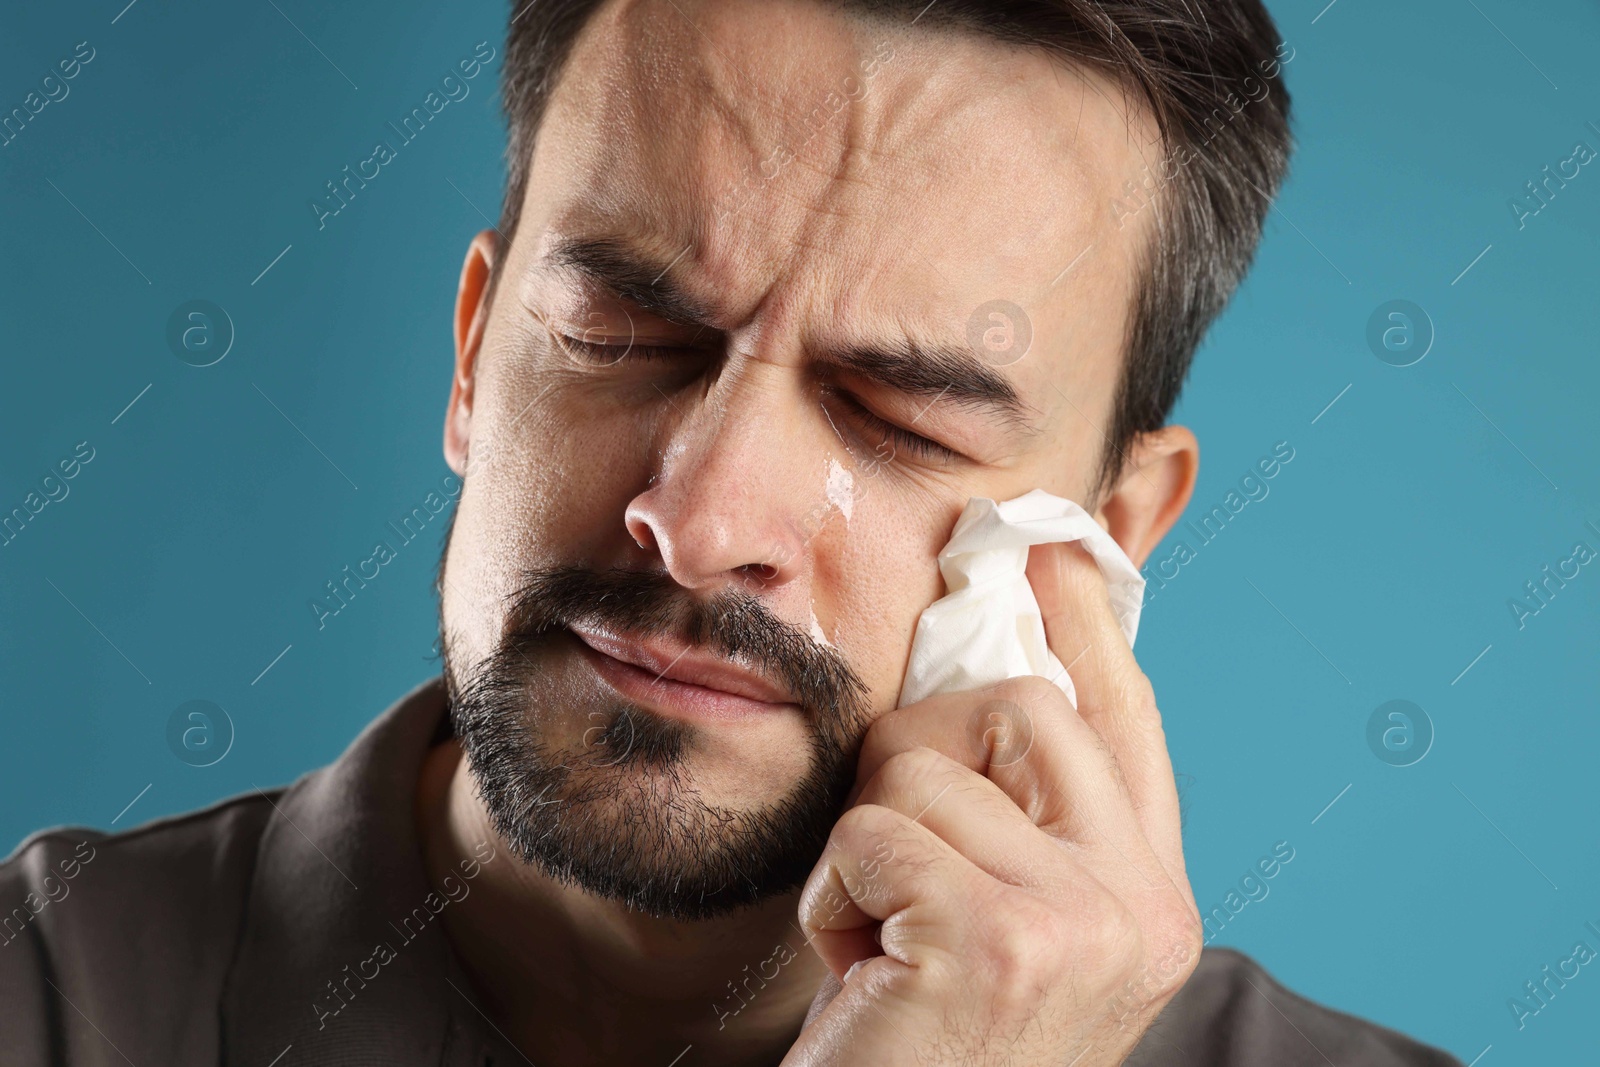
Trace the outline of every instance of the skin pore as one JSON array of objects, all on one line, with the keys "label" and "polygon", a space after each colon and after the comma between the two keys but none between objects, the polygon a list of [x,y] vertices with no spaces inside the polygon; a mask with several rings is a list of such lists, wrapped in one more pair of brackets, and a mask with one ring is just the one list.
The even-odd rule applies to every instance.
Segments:
[{"label": "skin pore", "polygon": [[[691,596],[739,583],[779,617],[839,653],[866,685],[875,715],[894,708],[917,615],[943,592],[935,558],[969,497],[1010,498],[1036,487],[1086,503],[1139,564],[1188,503],[1198,452],[1190,432],[1173,426],[1136,441],[1117,483],[1095,487],[1152,211],[1119,230],[1105,205],[1159,148],[1153,126],[1112,83],[1039,53],[956,32],[867,22],[805,0],[611,2],[598,11],[577,41],[541,128],[515,241],[488,230],[474,240],[461,275],[445,457],[465,481],[443,573],[441,614],[453,661],[469,665],[491,656],[507,625],[505,604],[530,569],[566,564],[663,572]],[[493,1022],[536,1064],[668,1063],[691,1043],[698,1064],[776,1063],[793,1040],[826,970],[794,928],[798,890],[701,923],[674,922],[626,909],[515,861],[485,866],[472,894],[443,916],[452,942]],[[699,725],[682,781],[709,804],[738,811],[770,803],[806,774],[805,715],[789,704],[768,714]],[[416,810],[427,864],[436,877],[496,832],[455,742],[432,752],[420,780]],[[994,299],[1023,308],[1033,337],[1023,357],[983,361],[967,342],[973,312]],[[786,941],[802,950],[734,1018],[718,1022],[732,982]],[[551,660],[552,685],[579,709],[602,682],[569,647]],[[577,711],[542,716],[530,727],[556,747],[577,748],[591,723]],[[614,346],[614,355],[558,341]],[[491,302],[490,266],[503,258]]]}]

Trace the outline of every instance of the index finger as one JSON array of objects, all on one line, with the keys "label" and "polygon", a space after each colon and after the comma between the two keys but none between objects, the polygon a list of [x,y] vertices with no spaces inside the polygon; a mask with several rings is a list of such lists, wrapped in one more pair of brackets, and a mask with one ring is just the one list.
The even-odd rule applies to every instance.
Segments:
[{"label": "index finger", "polygon": [[1104,576],[1090,554],[1077,543],[1054,543],[1032,547],[1026,573],[1040,609],[1049,646],[1071,676],[1077,691],[1080,715],[1101,734],[1117,762],[1147,839],[1160,856],[1175,860],[1182,871],[1181,829],[1175,784],[1160,715],[1150,683],[1138,665],[1114,614]]}]

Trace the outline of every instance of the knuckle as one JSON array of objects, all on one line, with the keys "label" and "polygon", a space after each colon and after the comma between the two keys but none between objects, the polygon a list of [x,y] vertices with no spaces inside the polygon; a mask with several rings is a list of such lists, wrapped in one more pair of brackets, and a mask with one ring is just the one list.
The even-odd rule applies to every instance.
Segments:
[{"label": "knuckle", "polygon": [[1108,1006],[1120,1027],[1138,1026],[1159,1012],[1186,982],[1199,963],[1203,940],[1192,916],[1169,929],[1157,929],[1161,920],[1142,931],[1142,946],[1150,951],[1126,962]]},{"label": "knuckle", "polygon": [[827,881],[826,869],[832,867],[838,883],[849,898],[861,903],[888,890],[882,874],[891,863],[899,874],[916,854],[911,830],[904,816],[878,804],[863,803],[847,811],[836,824],[830,836],[826,859],[818,866],[818,876]]},{"label": "knuckle", "polygon": [[872,802],[862,802],[845,812],[836,823],[829,837],[829,850],[841,854],[834,857],[833,865],[841,871],[858,866],[870,857],[881,863],[893,862],[900,865],[927,859],[927,831],[905,814],[889,806]]},{"label": "knuckle", "polygon": [[860,803],[846,811],[835,823],[830,838],[830,845],[849,851],[862,843],[870,843],[893,834],[897,828],[898,814],[888,807],[869,802]]},{"label": "knuckle", "polygon": [[1164,947],[1152,957],[1150,967],[1161,990],[1166,993],[1176,992],[1188,979],[1198,965],[1204,945],[1204,936],[1195,916],[1183,909],[1173,909],[1173,913],[1162,922],[1163,929],[1156,943]]},{"label": "knuckle", "polygon": [[987,767],[991,770],[1012,765],[1024,759],[1032,748],[1036,730],[1033,716],[1022,706],[1012,701],[1003,699],[987,699],[977,708],[972,726],[971,740],[976,755],[986,761]]},{"label": "knuckle", "polygon": [[1012,890],[997,905],[983,933],[985,965],[989,1004],[1000,1017],[1021,1018],[1033,1017],[1039,1009],[1081,966],[1077,946],[1081,939],[1076,920],[1069,913],[1028,894]]},{"label": "knuckle", "polygon": [[932,748],[918,746],[895,753],[886,760],[878,773],[882,783],[892,792],[902,795],[916,791],[919,786],[946,781],[952,777],[954,768],[950,759]]},{"label": "knuckle", "polygon": [[1080,967],[1086,972],[1104,977],[1119,975],[1136,969],[1143,955],[1144,937],[1140,926],[1131,912],[1120,900],[1108,892],[1102,892],[1097,906],[1087,909],[1085,921],[1075,925],[1072,937],[1073,951],[1080,961]]},{"label": "knuckle", "polygon": [[1025,675],[1003,680],[989,687],[988,694],[995,698],[1010,701],[1026,709],[1048,708],[1057,705],[1068,706],[1065,695],[1054,683],[1040,675]]},{"label": "knuckle", "polygon": [[1020,996],[1045,973],[1057,969],[1069,946],[1055,913],[1040,902],[1023,894],[1004,894],[1008,899],[996,901],[984,934],[985,956],[992,977],[1002,996]]},{"label": "knuckle", "polygon": [[892,752],[901,746],[896,743],[898,737],[902,734],[909,719],[904,709],[895,709],[879,715],[867,728],[862,739],[862,759],[871,754]]},{"label": "knuckle", "polygon": [[1175,992],[1184,985],[1197,969],[1204,946],[1204,938],[1195,931],[1191,931],[1178,941],[1170,958],[1170,973],[1164,976],[1169,984],[1168,988],[1170,992]]},{"label": "knuckle", "polygon": [[1160,715],[1152,682],[1144,672],[1139,670],[1132,670],[1124,683],[1124,699],[1129,706],[1136,709],[1159,724]]}]

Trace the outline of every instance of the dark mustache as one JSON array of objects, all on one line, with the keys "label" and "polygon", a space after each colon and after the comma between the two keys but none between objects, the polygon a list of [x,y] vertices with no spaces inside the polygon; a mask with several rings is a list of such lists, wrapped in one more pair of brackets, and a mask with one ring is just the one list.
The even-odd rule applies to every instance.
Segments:
[{"label": "dark mustache", "polygon": [[781,682],[818,723],[834,730],[851,727],[867,711],[868,688],[839,653],[774,615],[759,598],[731,586],[702,599],[691,595],[664,573],[621,568],[596,571],[575,565],[527,571],[520,589],[508,598],[507,630],[501,643],[521,647],[534,645],[553,630],[584,623],[626,634],[672,637],[722,653]]}]

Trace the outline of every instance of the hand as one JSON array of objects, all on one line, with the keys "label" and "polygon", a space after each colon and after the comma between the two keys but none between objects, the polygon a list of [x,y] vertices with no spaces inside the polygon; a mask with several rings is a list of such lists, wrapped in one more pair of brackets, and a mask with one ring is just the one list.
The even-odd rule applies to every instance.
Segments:
[{"label": "hand", "polygon": [[939,695],[881,716],[868,731],[860,758],[855,803],[840,819],[801,896],[800,921],[832,975],[800,1037],[782,1062],[788,1065],[1012,1064],[1087,1067],[1121,1063],[1198,962],[1203,934],[1185,871],[1175,785],[1153,692],[1115,621],[1103,579],[1091,558],[1076,545],[1035,546],[1027,568],[1053,653],[1071,669],[1081,707],[1076,712],[1049,679],[1020,677],[977,692]]}]

